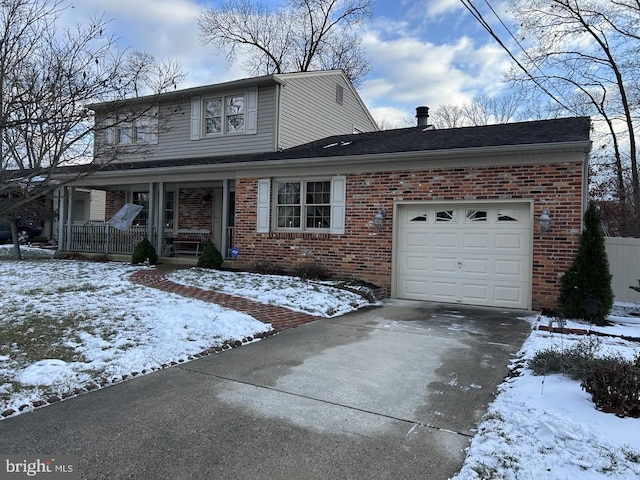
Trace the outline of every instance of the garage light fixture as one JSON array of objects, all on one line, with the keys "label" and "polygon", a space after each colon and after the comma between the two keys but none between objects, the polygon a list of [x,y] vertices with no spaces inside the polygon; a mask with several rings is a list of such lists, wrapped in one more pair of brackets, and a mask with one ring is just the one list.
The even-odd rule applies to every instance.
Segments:
[{"label": "garage light fixture", "polygon": [[382,207],[374,217],[373,222],[374,227],[376,230],[376,232],[380,232],[386,217],[386,210]]},{"label": "garage light fixture", "polygon": [[545,234],[549,229],[551,223],[550,212],[548,208],[544,208],[538,220],[540,231],[541,234]]}]

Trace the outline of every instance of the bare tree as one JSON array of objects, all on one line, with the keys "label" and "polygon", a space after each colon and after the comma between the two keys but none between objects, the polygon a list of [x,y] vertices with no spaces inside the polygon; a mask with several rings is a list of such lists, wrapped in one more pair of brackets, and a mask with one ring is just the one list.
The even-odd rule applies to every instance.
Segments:
[{"label": "bare tree", "polygon": [[492,124],[498,124],[510,122],[519,119],[521,114],[522,102],[518,94],[506,94],[501,96],[491,97],[484,95],[479,95],[473,98],[470,102],[466,102],[461,105],[452,105],[442,104],[435,108],[432,114],[432,121],[437,128],[453,128],[465,126],[476,126]]},{"label": "bare tree", "polygon": [[[77,175],[88,175],[102,166],[92,162],[93,135],[107,126],[94,124],[94,112],[87,107],[91,102],[120,101],[143,94],[152,95],[165,89],[181,79],[180,66],[173,61],[161,65],[148,55],[117,50],[114,37],[106,34],[107,22],[102,18],[93,19],[87,24],[64,30],[57,29],[57,23],[64,8],[59,0],[3,0],[0,6],[0,220],[11,223],[16,257],[21,258],[17,235],[17,218],[41,213],[42,205],[36,200],[49,194],[61,184],[53,178],[57,168],[71,165],[90,164]],[[131,115],[144,116],[150,107],[148,103]]]},{"label": "bare tree", "polygon": [[242,65],[251,75],[309,71],[315,69],[328,69],[341,68],[354,84],[358,85],[371,70],[355,28],[371,17],[374,0],[289,0],[273,11],[258,1],[246,0],[226,0],[219,8],[212,6],[202,9],[197,17],[203,44],[211,44],[216,50],[225,52],[229,63],[233,62],[239,53],[247,58]]},{"label": "bare tree", "polygon": [[[507,46],[509,40],[500,37],[472,1],[462,0],[465,5],[487,30],[509,53],[517,65],[510,78],[513,82],[532,86],[552,99],[570,114],[592,116],[596,131],[606,133],[605,150],[611,159],[609,175],[615,177],[613,196],[623,206],[620,210],[622,229],[627,234],[640,235],[640,231],[633,231],[640,218],[640,181],[637,162],[636,127],[640,110],[640,77],[638,71],[640,64],[640,3],[636,0],[511,0],[511,12],[518,30],[511,40],[523,51],[519,54],[513,53]],[[626,170],[631,181],[626,181]]]}]

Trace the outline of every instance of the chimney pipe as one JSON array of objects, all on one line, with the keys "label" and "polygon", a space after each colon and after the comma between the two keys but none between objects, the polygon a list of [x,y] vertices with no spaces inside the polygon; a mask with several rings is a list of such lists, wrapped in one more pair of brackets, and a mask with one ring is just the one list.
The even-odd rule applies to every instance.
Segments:
[{"label": "chimney pipe", "polygon": [[424,106],[420,106],[416,108],[416,110],[417,126],[421,127],[420,126],[424,127],[428,126],[429,111],[429,107]]}]

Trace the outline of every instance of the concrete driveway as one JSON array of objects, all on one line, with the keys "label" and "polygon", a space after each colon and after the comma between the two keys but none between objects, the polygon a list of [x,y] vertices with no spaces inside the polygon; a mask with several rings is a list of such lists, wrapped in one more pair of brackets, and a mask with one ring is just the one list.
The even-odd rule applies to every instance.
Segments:
[{"label": "concrete driveway", "polygon": [[15,417],[0,421],[0,453],[69,454],[80,455],[80,479],[193,479],[216,478],[241,479],[446,479],[458,472],[477,423],[505,375],[511,355],[518,351],[530,328],[528,323],[518,319],[530,313],[394,300],[387,300],[383,306],[308,324],[255,343],[158,372]]}]

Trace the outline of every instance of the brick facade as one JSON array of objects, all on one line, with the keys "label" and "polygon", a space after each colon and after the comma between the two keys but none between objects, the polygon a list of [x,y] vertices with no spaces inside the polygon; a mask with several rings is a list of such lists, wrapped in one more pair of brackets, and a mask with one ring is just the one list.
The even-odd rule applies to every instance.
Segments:
[{"label": "brick facade", "polygon": [[[569,162],[553,164],[521,165],[493,167],[442,168],[418,171],[394,171],[352,174],[347,175],[345,235],[302,233],[256,233],[257,202],[257,178],[236,179],[235,243],[241,253],[236,262],[237,267],[246,268],[258,261],[266,261],[288,270],[301,263],[317,262],[334,275],[341,277],[355,277],[385,287],[390,293],[391,283],[393,206],[396,201],[533,200],[533,217],[535,221],[545,207],[550,208],[553,223],[550,231],[541,237],[536,224],[534,228],[532,270],[532,308],[556,307],[560,277],[569,266],[577,250],[582,216],[582,162]],[[387,218],[380,232],[376,233],[369,223],[381,207],[386,208]]]},{"label": "brick facade", "polygon": [[[211,230],[214,203],[213,198],[213,187],[195,187],[191,188],[180,188],[178,192],[178,200],[176,205],[178,213],[178,222],[176,228],[187,229],[202,229]],[[126,192],[122,191],[108,191],[106,197],[106,203],[105,218],[110,219],[126,202]]]}]

